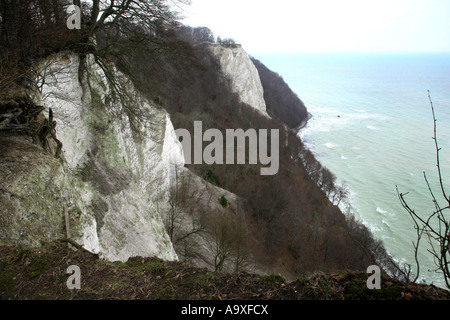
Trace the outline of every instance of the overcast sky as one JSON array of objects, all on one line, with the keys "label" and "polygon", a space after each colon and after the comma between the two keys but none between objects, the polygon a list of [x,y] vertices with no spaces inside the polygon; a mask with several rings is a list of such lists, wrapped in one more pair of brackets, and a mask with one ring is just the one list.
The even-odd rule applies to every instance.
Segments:
[{"label": "overcast sky", "polygon": [[191,0],[192,4],[186,8],[184,23],[193,26],[205,26],[211,29],[216,36],[229,37],[242,44],[245,50],[251,54],[277,52],[366,52],[383,51],[388,52],[445,51],[450,52],[450,0],[288,0]]}]

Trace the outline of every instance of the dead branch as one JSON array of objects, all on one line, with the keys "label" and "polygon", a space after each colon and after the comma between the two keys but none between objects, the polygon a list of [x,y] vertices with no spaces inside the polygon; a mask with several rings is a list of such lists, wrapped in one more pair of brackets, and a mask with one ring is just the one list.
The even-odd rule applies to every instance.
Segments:
[{"label": "dead branch", "polygon": [[92,255],[97,256],[99,256],[98,255],[84,248],[84,247],[74,240],[70,238],[66,238],[64,239],[59,239],[58,241],[65,243],[68,243],[75,247],[77,249],[83,252],[86,252]]},{"label": "dead branch", "polygon": [[408,193],[400,193],[397,186],[397,193],[400,201],[404,209],[408,212],[414,223],[414,227],[416,231],[416,242],[413,242],[417,274],[413,282],[418,279],[420,268],[420,264],[418,260],[418,252],[421,240],[424,234],[428,237],[428,242],[431,248],[427,250],[433,258],[436,266],[436,272],[442,272],[446,285],[450,289],[450,261],[448,260],[450,256],[450,220],[444,214],[445,211],[450,209],[450,200],[446,193],[441,170],[440,155],[441,148],[439,146],[437,136],[437,121],[433,104],[428,90],[428,97],[430,102],[433,119],[433,137],[436,154],[436,164],[439,181],[439,187],[442,195],[447,203],[443,207],[438,201],[424,171],[424,179],[427,186],[434,205],[434,211],[425,218],[421,217],[415,210],[410,207],[405,198]]},{"label": "dead branch", "polygon": [[0,103],[0,128],[0,132],[8,132],[28,135],[32,137],[34,141],[40,140],[45,150],[52,153],[48,140],[50,138],[56,142],[57,148],[54,154],[56,158],[59,158],[62,147],[62,142],[57,139],[56,134],[56,122],[53,118],[53,112],[50,107],[48,120],[42,113],[45,107],[35,105],[31,99],[27,97],[20,97],[7,102]]}]

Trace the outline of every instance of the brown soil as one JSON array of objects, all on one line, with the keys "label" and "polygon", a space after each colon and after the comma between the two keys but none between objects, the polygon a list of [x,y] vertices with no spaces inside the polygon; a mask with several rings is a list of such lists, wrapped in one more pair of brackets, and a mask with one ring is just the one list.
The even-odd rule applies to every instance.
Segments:
[{"label": "brown soil", "polygon": [[[167,262],[154,258],[133,258],[126,262],[107,262],[90,253],[68,249],[68,243],[57,243],[45,244],[42,248],[0,247],[0,298],[10,300],[197,300],[374,300],[450,300],[450,292],[432,285],[407,284],[382,276],[381,290],[369,290],[366,285],[367,273],[344,271],[339,274],[316,273],[288,283],[278,275],[265,276],[246,273],[226,274],[213,273],[207,270],[190,267],[178,262]],[[81,272],[81,289],[68,290],[67,281],[70,275],[65,272],[70,265],[77,265]]]}]

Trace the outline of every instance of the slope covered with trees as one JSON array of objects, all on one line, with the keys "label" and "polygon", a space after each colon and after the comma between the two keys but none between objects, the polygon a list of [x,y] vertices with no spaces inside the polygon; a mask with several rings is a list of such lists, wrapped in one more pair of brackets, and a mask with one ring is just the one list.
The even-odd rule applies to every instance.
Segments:
[{"label": "slope covered with trees", "polygon": [[[206,180],[236,194],[242,199],[239,208],[235,208],[238,215],[244,216],[250,236],[245,242],[263,265],[274,265],[291,276],[316,270],[332,271],[345,268],[361,270],[381,259],[386,261],[387,256],[381,243],[373,239],[366,227],[351,218],[346,218],[336,205],[347,196],[345,189],[336,185],[334,175],[317,161],[293,130],[286,128],[285,124],[294,128],[306,119],[307,113],[301,101],[279,76],[267,69],[267,75],[262,77],[268,105],[279,107],[278,117],[269,119],[250,107],[240,102],[239,97],[232,92],[227,78],[223,75],[218,61],[211,55],[207,44],[214,41],[213,33],[206,28],[194,29],[184,26],[174,39],[181,51],[174,61],[168,56],[161,55],[158,62],[148,59],[145,52],[133,51],[126,56],[131,69],[140,79],[138,86],[151,97],[157,97],[170,113],[175,127],[187,129],[194,135],[193,121],[202,121],[204,131],[211,128],[217,128],[223,132],[227,129],[278,129],[280,133],[280,170],[275,176],[260,176],[260,165],[244,165],[192,164],[187,167]],[[259,70],[266,68],[260,65]]]},{"label": "slope covered with trees", "polygon": [[[250,252],[255,262],[267,269],[272,269],[291,277],[320,270],[330,272],[344,269],[365,270],[369,265],[381,262],[386,266],[389,259],[381,243],[375,240],[363,225],[344,215],[336,205],[346,196],[340,191],[331,172],[321,166],[293,130],[285,127],[296,128],[307,116],[306,108],[282,79],[255,60],[265,92],[264,97],[273,118],[267,118],[241,101],[230,88],[229,80],[222,74],[219,62],[210,54],[207,43],[215,39],[207,28],[194,29],[176,24],[176,16],[169,8],[168,1],[93,1],[91,8],[85,2],[81,30],[67,30],[65,22],[68,16],[64,9],[68,2],[55,0],[22,0],[18,2],[1,0],[1,38],[7,40],[0,49],[0,66],[18,77],[2,78],[2,98],[8,98],[15,93],[9,89],[14,85],[19,88],[29,85],[27,72],[33,61],[54,51],[71,50],[78,52],[82,60],[87,53],[93,54],[100,66],[106,61],[114,61],[119,68],[132,79],[136,87],[145,95],[170,113],[173,127],[187,129],[193,137],[194,121],[202,121],[203,130],[214,128],[223,132],[227,129],[278,129],[280,134],[279,172],[272,176],[260,176],[260,165],[240,164],[217,165],[197,164],[187,165],[190,170],[210,183],[236,194],[240,200],[238,207],[230,208],[226,199],[221,199],[221,204],[228,209],[226,219],[203,221],[215,239],[225,246],[229,237],[219,238],[238,224],[246,228],[245,238],[240,240],[233,252]],[[21,32],[18,18],[26,22],[26,33]],[[220,271],[222,262],[217,254],[215,269]],[[26,46],[17,43],[26,34]],[[52,33],[59,30],[62,37],[52,37]],[[225,45],[233,45],[232,40],[220,41]],[[9,11],[17,3],[19,11]],[[129,113],[135,117],[140,117],[130,108]],[[224,228],[218,229],[211,227],[218,224]],[[41,22],[48,16],[49,24]],[[215,213],[210,212],[205,217],[213,217]],[[52,23],[57,25],[56,29],[51,28]]]},{"label": "slope covered with trees", "polygon": [[251,58],[258,71],[264,91],[264,98],[266,102],[268,112],[272,117],[285,123],[292,128],[298,128],[305,124],[309,115],[304,104],[298,96],[290,88],[279,74],[267,68],[265,65],[255,58]]}]

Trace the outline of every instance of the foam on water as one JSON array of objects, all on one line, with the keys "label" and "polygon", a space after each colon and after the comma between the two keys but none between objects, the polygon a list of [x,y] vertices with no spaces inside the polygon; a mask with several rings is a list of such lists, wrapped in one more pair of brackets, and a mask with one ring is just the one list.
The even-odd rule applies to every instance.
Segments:
[{"label": "foam on water", "polygon": [[330,149],[334,149],[335,147],[339,146],[338,144],[330,142],[328,142],[324,144],[326,147]]},{"label": "foam on water", "polygon": [[[450,173],[450,126],[444,125],[450,121],[450,62],[435,63],[436,68],[426,70],[421,67],[422,62],[432,65],[428,57],[417,57],[415,61],[394,57],[382,61],[367,59],[365,66],[357,65],[366,71],[361,73],[353,64],[339,65],[343,73],[330,73],[328,69],[319,65],[297,71],[303,77],[292,79],[293,86],[307,105],[308,111],[314,116],[300,134],[306,146],[311,149],[321,163],[336,175],[339,183],[345,183],[350,190],[349,200],[353,214],[365,224],[376,238],[383,240],[387,250],[397,260],[415,265],[411,242],[416,239],[412,220],[400,204],[396,190],[396,185],[401,192],[409,192],[408,198],[415,209],[425,213],[433,209],[431,200],[423,178],[423,170],[435,183],[435,153],[432,137],[433,124],[427,90],[435,93],[437,99],[433,101],[437,115],[443,172]],[[419,255],[422,266],[422,279],[443,286],[442,276],[426,270],[434,269],[433,261],[425,246]],[[376,63],[383,63],[390,68],[377,68]],[[318,79],[321,84],[309,83],[310,79]],[[426,83],[420,83],[419,79],[427,79]],[[420,71],[421,77],[413,76]],[[282,68],[275,67],[282,72]]]}]

